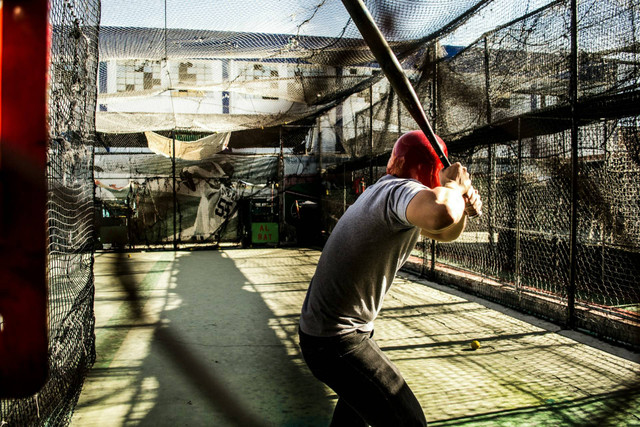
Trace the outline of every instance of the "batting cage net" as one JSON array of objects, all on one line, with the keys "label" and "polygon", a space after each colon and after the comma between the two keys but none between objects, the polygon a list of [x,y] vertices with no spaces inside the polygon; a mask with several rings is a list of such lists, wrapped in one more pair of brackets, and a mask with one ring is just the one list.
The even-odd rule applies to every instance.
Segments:
[{"label": "batting cage net", "polygon": [[85,375],[95,359],[94,338],[94,299],[93,274],[94,224],[93,147],[95,135],[96,82],[100,2],[87,0],[82,2],[51,1],[49,13],[50,30],[49,103],[49,139],[46,171],[48,190],[47,215],[48,243],[48,261],[47,266],[48,294],[49,373],[47,381],[38,393],[29,398],[0,400],[0,425],[16,426],[59,425],[68,424],[79,396]]},{"label": "batting cage net", "polygon": [[[95,358],[92,266],[94,249],[169,248],[226,243],[248,246],[293,244],[321,246],[344,211],[383,174],[394,140],[417,126],[388,83],[341,2],[296,0],[278,2],[186,1],[51,0],[51,30],[49,180],[50,379],[39,394],[29,399],[1,401],[0,421],[13,425],[67,425],[87,371]],[[447,142],[451,160],[467,165],[484,202],[484,215],[469,222],[463,237],[452,243],[419,242],[408,266],[433,278],[530,313],[638,348],[640,239],[639,48],[640,3],[635,0],[561,0],[373,1],[365,2],[400,61],[438,134]]]},{"label": "batting cage net", "polygon": [[[103,1],[96,120],[97,248],[176,247],[227,242],[254,244],[312,244],[321,246],[340,216],[366,187],[383,175],[390,148],[399,135],[416,127],[339,2],[308,3],[296,1],[284,15],[280,5],[261,5],[243,21],[217,19],[235,10],[226,3],[193,5],[175,0],[146,12]],[[367,3],[368,7],[401,62],[437,132],[447,141],[452,160],[468,165],[485,204],[485,215],[471,222],[461,239],[445,246],[423,241],[416,252],[420,270],[496,299],[504,303],[626,343],[637,342],[637,293],[634,282],[638,244],[635,212],[637,184],[638,3],[633,1],[496,1],[463,2]]]},{"label": "batting cage net", "polygon": [[[570,324],[618,342],[638,346],[639,295],[636,283],[640,246],[637,211],[640,184],[638,152],[638,3],[579,1],[575,7],[569,1],[556,1],[518,17],[478,36],[472,43],[459,47],[446,44],[479,27],[496,10],[483,8],[454,30],[425,44],[414,58],[417,70],[411,79],[437,131],[447,142],[451,160],[467,165],[484,202],[484,216],[470,221],[463,236],[454,242],[441,245],[427,239],[418,244],[410,267],[433,278],[562,324]],[[401,130],[414,125],[390,92],[356,115],[357,137],[345,143],[346,151],[361,158],[330,168],[330,188],[323,199],[325,227],[328,232],[363,187],[384,175],[389,148]],[[499,14],[511,15],[512,9],[500,9]]]}]

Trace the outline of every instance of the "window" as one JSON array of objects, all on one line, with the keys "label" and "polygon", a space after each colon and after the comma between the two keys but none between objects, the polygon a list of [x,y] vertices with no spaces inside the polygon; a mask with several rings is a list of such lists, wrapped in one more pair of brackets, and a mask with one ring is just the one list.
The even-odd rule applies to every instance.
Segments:
[{"label": "window", "polygon": [[180,63],[178,68],[179,80],[182,83],[196,83],[196,74],[189,72],[193,65],[190,61],[185,63]]}]

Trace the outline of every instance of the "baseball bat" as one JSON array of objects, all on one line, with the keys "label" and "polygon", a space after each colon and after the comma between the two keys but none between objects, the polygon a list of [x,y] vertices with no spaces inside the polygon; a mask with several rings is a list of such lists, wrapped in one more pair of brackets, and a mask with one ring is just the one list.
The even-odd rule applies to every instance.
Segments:
[{"label": "baseball bat", "polygon": [[[373,19],[366,6],[362,0],[342,0],[345,7],[377,61],[400,100],[428,139],[445,168],[451,166],[450,162],[439,143],[418,97],[411,83],[402,68],[397,58]],[[476,212],[468,206],[469,217],[477,217],[481,212]]]}]

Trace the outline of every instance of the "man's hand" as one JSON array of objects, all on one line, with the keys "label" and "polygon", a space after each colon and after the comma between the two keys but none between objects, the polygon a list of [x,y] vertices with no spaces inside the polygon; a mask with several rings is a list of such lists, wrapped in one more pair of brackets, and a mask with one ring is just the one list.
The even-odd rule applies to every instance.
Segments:
[{"label": "man's hand", "polygon": [[448,242],[457,239],[465,229],[467,216],[473,216],[480,213],[482,203],[476,190],[472,187],[470,177],[466,167],[464,167],[458,162],[440,172],[440,180],[441,186],[432,189],[428,188],[420,192],[409,202],[406,212],[407,221],[420,228],[422,235],[443,242]]},{"label": "man's hand", "polygon": [[463,197],[466,205],[465,210],[468,216],[472,217],[480,216],[482,213],[482,203],[481,199],[477,190],[471,187],[468,191]]},{"label": "man's hand", "polygon": [[449,167],[441,170],[439,176],[441,185],[458,191],[463,195],[466,194],[471,186],[471,181],[466,167],[463,167],[458,161]]},{"label": "man's hand", "polygon": [[463,167],[458,161],[449,167],[440,171],[440,181],[442,186],[458,191],[459,191],[465,202],[466,206],[465,211],[469,217],[473,217],[481,215],[482,202],[478,193],[472,186],[471,179],[466,167]]}]

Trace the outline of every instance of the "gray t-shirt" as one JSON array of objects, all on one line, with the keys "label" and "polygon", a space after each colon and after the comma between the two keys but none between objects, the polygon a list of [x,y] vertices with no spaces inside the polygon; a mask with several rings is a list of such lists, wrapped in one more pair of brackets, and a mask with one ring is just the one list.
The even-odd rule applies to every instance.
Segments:
[{"label": "gray t-shirt", "polygon": [[407,221],[406,212],[409,203],[418,192],[427,188],[417,181],[386,175],[365,191],[343,215],[332,232],[321,254],[315,274],[311,281],[302,309],[300,321],[301,331],[309,335],[324,337],[339,335],[357,330],[366,332],[373,330],[373,322],[381,309],[384,297],[388,291],[397,272],[407,260],[419,237],[420,230]]}]

